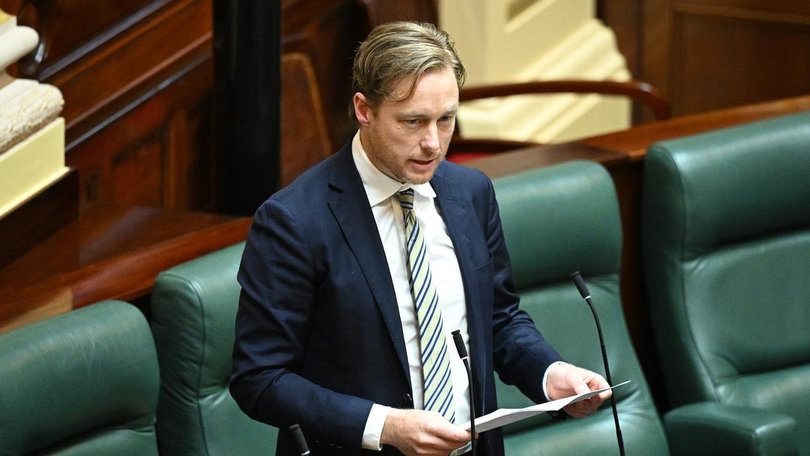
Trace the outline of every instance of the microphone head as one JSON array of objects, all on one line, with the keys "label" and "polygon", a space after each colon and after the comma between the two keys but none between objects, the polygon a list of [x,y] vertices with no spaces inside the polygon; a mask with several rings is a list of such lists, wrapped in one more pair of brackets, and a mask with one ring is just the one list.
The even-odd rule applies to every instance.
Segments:
[{"label": "microphone head", "polygon": [[309,455],[310,451],[307,443],[299,424],[294,424],[289,427],[290,432],[292,433],[293,439],[298,450],[300,455]]},{"label": "microphone head", "polygon": [[460,333],[460,330],[456,330],[452,332],[455,345],[460,358],[463,359],[468,357],[466,347],[464,343],[463,338]]},{"label": "microphone head", "polygon": [[588,300],[591,296],[583,278],[581,276],[579,271],[576,271],[569,276],[573,279],[575,285],[583,299]]}]

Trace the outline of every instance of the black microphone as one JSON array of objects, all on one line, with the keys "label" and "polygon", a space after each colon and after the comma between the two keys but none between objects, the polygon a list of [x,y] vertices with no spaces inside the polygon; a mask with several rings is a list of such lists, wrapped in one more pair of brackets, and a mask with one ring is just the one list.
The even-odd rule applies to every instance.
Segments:
[{"label": "black microphone", "polygon": [[306,456],[310,455],[310,451],[307,444],[306,440],[299,424],[294,424],[289,427],[290,432],[291,432],[300,456]]},{"label": "black microphone", "polygon": [[463,362],[467,373],[469,385],[469,397],[470,419],[471,445],[471,455],[476,456],[476,449],[475,438],[476,434],[475,427],[475,404],[474,400],[475,396],[473,386],[473,381],[470,364],[470,360],[462,337],[459,330],[456,330],[452,332],[455,345],[460,358]]},{"label": "black microphone", "polygon": [[[573,279],[575,285],[583,299],[586,301],[593,315],[596,325],[601,348],[602,356],[605,369],[607,381],[611,387],[613,383],[610,372],[601,325],[596,311],[591,301],[591,295],[579,271],[576,271],[569,276]],[[614,420],[618,445],[621,456],[625,455],[623,439],[620,427],[617,409],[615,401],[615,394],[612,394],[610,398]]]}]

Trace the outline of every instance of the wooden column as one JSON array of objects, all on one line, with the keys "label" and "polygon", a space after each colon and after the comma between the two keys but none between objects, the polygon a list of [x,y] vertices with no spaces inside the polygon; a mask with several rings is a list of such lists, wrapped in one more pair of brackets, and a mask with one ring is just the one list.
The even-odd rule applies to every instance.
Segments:
[{"label": "wooden column", "polygon": [[218,185],[218,210],[229,214],[250,215],[272,193],[279,188],[280,160],[280,2],[261,0],[214,0],[214,44],[216,111],[216,146]]}]

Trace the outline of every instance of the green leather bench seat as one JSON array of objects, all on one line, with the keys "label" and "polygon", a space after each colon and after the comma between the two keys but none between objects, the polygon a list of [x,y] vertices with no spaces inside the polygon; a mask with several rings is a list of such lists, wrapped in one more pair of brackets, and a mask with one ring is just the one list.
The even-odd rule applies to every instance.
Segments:
[{"label": "green leather bench seat", "polygon": [[[616,390],[617,404],[627,454],[651,456],[668,454],[666,437],[624,322],[619,287],[621,232],[619,210],[611,177],[602,166],[591,162],[570,162],[498,179],[494,181],[506,241],[511,257],[516,288],[521,297],[521,307],[530,314],[546,339],[550,341],[566,360],[605,375],[595,322],[589,308],[578,293],[569,276],[573,271],[580,271],[587,282],[602,325],[613,380],[617,383],[628,379],[632,382]],[[597,413],[584,419],[553,420],[546,414],[504,428],[506,453],[513,456],[562,455],[619,455],[610,403],[606,403]],[[500,407],[517,408],[532,404],[513,387],[498,382],[498,394]]]},{"label": "green leather bench seat", "polygon": [[155,418],[159,384],[157,359],[150,329],[142,313],[130,304],[116,301],[104,301],[0,335],[0,455],[50,454],[65,455],[124,455],[141,456],[158,454],[155,426]]},{"label": "green leather bench seat", "polygon": [[679,436],[671,441],[687,454],[771,455],[810,454],[810,322],[810,119],[810,113],[805,112],[652,145],[646,157],[643,193],[643,245],[648,299],[671,404],[692,406],[666,415],[666,424]]},{"label": "green leather bench seat", "polygon": [[241,411],[230,395],[228,386],[234,337],[234,324],[240,290],[236,275],[244,245],[240,243],[201,257],[163,272],[156,278],[151,305],[151,319],[160,366],[161,386],[157,412],[160,453],[173,456],[192,455],[244,455],[273,454],[276,446],[277,429],[251,419]]}]

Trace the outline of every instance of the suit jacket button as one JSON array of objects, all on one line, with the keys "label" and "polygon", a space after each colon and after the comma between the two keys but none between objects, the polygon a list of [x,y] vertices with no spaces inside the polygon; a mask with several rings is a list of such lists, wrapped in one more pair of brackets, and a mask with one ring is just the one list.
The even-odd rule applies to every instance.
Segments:
[{"label": "suit jacket button", "polygon": [[403,400],[406,407],[413,408],[413,400],[411,396],[411,395],[406,393],[403,397]]}]

